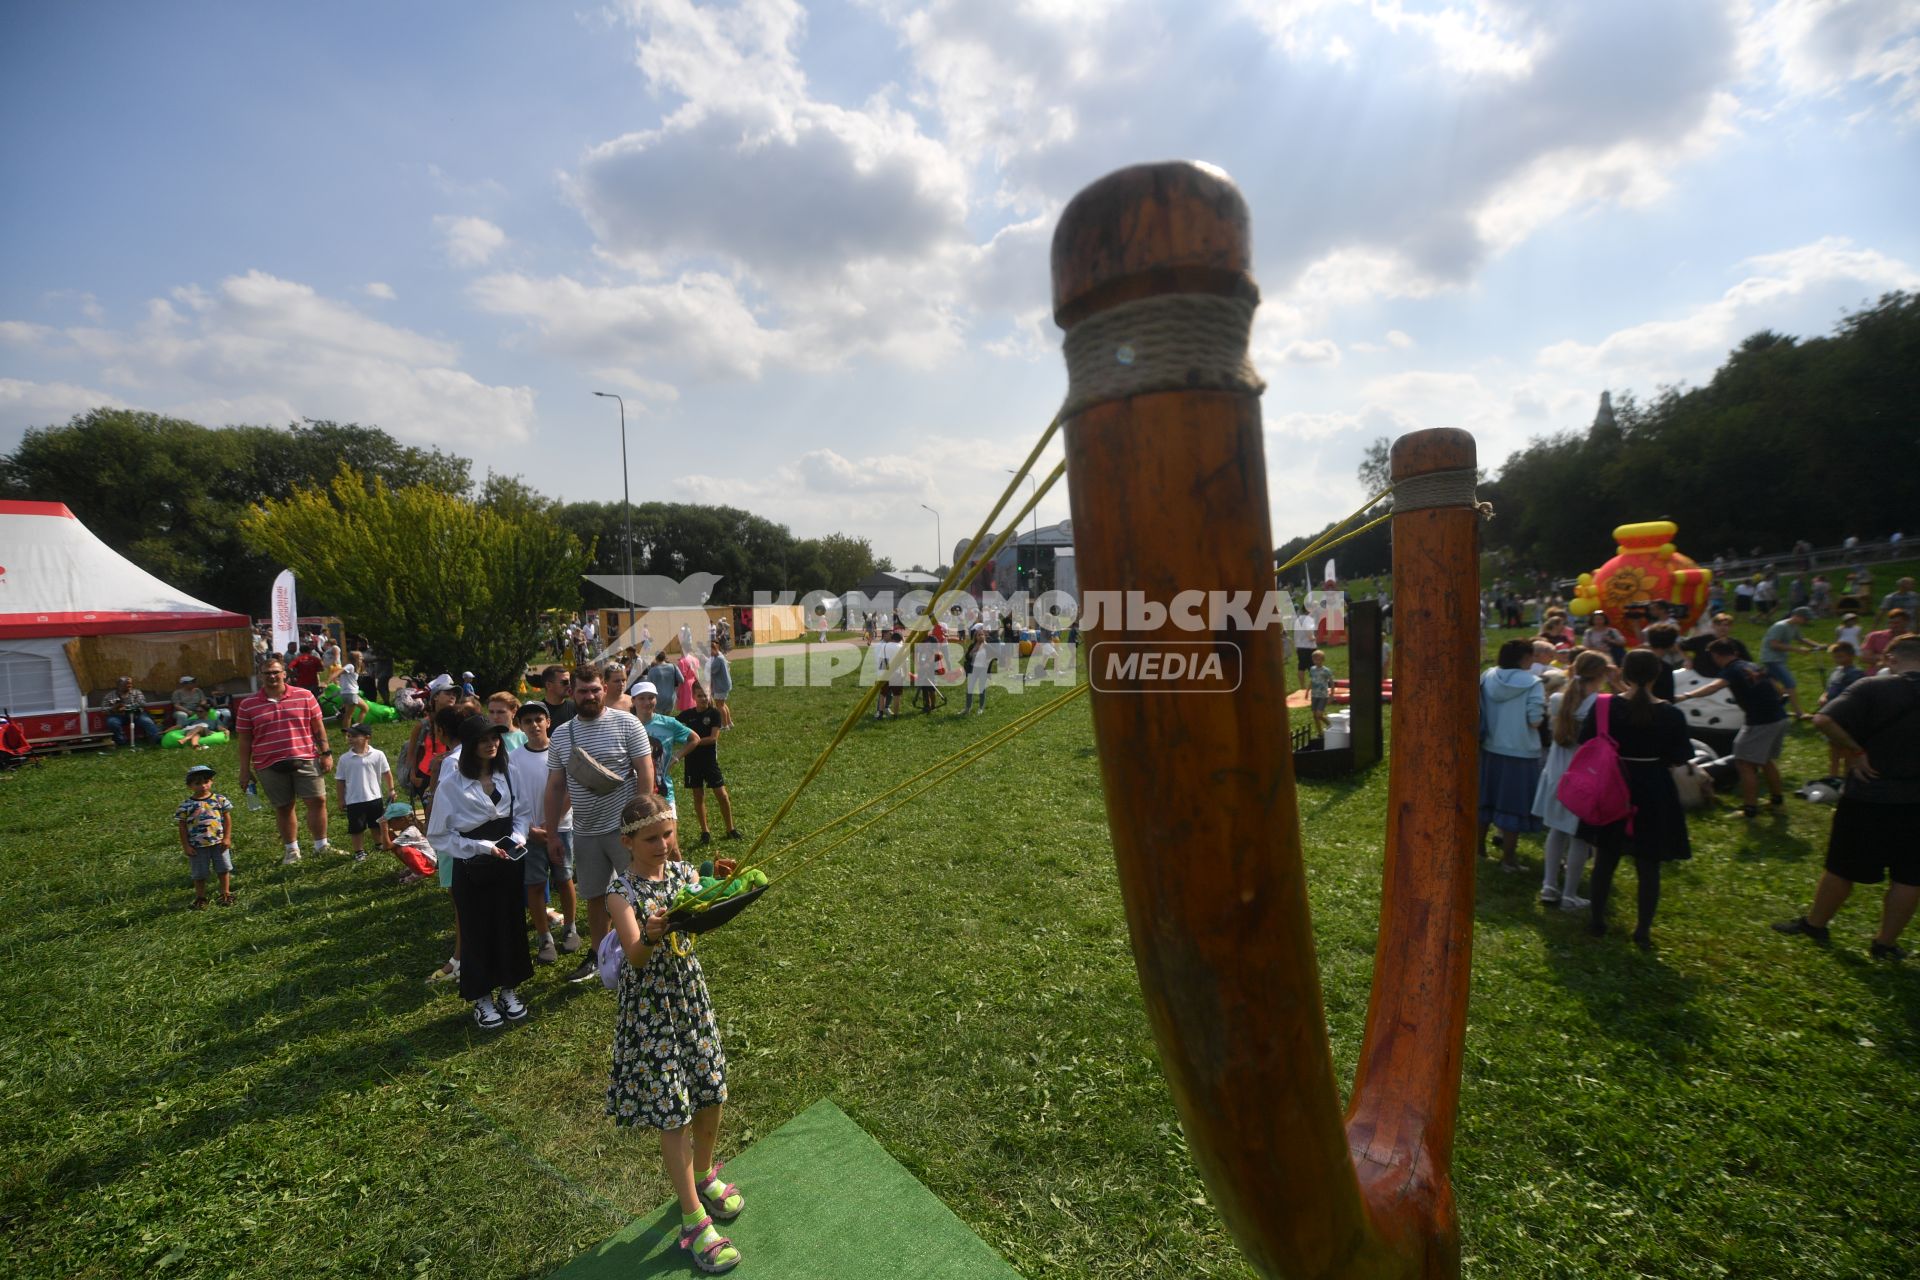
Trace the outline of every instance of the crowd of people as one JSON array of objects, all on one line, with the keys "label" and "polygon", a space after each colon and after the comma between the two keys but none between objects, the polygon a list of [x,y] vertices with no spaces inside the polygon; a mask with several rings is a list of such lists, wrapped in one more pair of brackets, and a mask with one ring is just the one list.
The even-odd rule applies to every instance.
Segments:
[{"label": "crowd of people", "polygon": [[[480,701],[467,682],[443,674],[428,683],[428,701],[395,769],[363,720],[345,724],[347,751],[337,756],[315,692],[291,681],[288,661],[270,655],[259,671],[261,689],[233,706],[239,786],[274,812],[286,866],[303,860],[298,829],[303,815],[315,855],[330,852],[327,776],[332,775],[357,862],[368,858],[370,840],[400,860],[402,884],[435,878],[452,903],[453,953],[427,980],[455,983],[480,1031],[494,1031],[529,1016],[522,990],[537,965],[585,952],[569,982],[609,981],[619,992],[607,1113],[619,1124],[657,1129],[665,1169],[684,1210],[681,1242],[704,1271],[725,1271],[739,1262],[739,1251],[713,1226],[742,1212],[743,1194],[720,1178],[713,1156],[727,1090],[725,1057],[699,960],[668,942],[667,905],[700,875],[682,857],[673,774],[677,764],[698,816],[700,845],[713,843],[706,798],[713,793],[726,841],[743,841],[719,760],[720,737],[732,725],[726,657],[656,654],[651,668],[635,675],[620,661],[547,667],[539,673],[540,697],[525,701],[505,690]],[[195,886],[194,909],[232,905],[232,803],[214,788],[215,768],[198,763],[187,774],[188,797],[175,809],[179,838]],[[587,920],[583,935],[576,912],[583,899]]]},{"label": "crowd of people", "polygon": [[[1521,872],[1516,848],[1521,834],[1545,832],[1541,903],[1586,914],[1593,935],[1606,934],[1613,876],[1620,861],[1632,860],[1639,884],[1633,942],[1650,949],[1662,864],[1692,857],[1684,790],[1710,795],[1710,789],[1689,785],[1697,756],[1680,703],[1727,693],[1742,713],[1731,756],[1740,799],[1737,817],[1750,823],[1760,817],[1763,784],[1769,811],[1783,811],[1787,791],[1777,763],[1793,723],[1806,719],[1827,741],[1836,799],[1824,872],[1807,913],[1774,928],[1827,941],[1829,923],[1856,884],[1890,882],[1870,952],[1875,958],[1904,959],[1898,940],[1920,901],[1920,653],[1913,580],[1906,577],[1880,601],[1875,630],[1862,636],[1856,615],[1842,616],[1835,641],[1819,646],[1806,635],[1817,614],[1812,604],[1797,605],[1764,632],[1758,661],[1733,631],[1735,615],[1719,611],[1684,641],[1668,607],[1653,603],[1635,645],[1597,610],[1578,636],[1564,611],[1547,608],[1535,635],[1507,639],[1480,683],[1480,844],[1505,872]],[[1813,711],[1803,709],[1789,658],[1825,649],[1832,668]],[[1684,691],[1676,691],[1675,672],[1685,665],[1698,675]],[[1580,892],[1590,859],[1593,871],[1586,896]],[[1616,796],[1602,794],[1617,779]]]}]

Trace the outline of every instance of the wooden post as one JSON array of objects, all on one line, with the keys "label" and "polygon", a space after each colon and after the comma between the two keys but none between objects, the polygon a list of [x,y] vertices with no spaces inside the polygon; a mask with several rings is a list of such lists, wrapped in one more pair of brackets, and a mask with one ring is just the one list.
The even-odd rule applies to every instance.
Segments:
[{"label": "wooden post", "polygon": [[[1459,1243],[1450,1179],[1470,971],[1478,792],[1479,512],[1457,505],[1396,513],[1393,519],[1394,669],[1410,677],[1395,680],[1385,872],[1373,984],[1347,1132],[1376,1226],[1400,1254],[1417,1259],[1420,1276],[1457,1276]],[[1406,434],[1393,444],[1390,466],[1394,484],[1439,472],[1475,472],[1474,438],[1460,429],[1433,429]]]},{"label": "wooden post", "polygon": [[[1458,1271],[1446,1166],[1458,1072],[1472,869],[1470,842],[1459,845],[1466,878],[1442,876],[1437,891],[1467,898],[1437,902],[1430,922],[1407,902],[1420,880],[1405,864],[1453,835],[1458,822],[1394,819],[1387,925],[1410,936],[1380,945],[1395,963],[1439,964],[1439,977],[1380,968],[1374,1007],[1417,1024],[1377,1035],[1371,1022],[1352,1152],[1334,1081],[1305,886],[1285,702],[1284,636],[1278,626],[1194,632],[1149,615],[1132,629],[1110,609],[1082,623],[1106,801],[1134,957],[1159,1054],[1194,1158],[1211,1196],[1250,1262],[1265,1275],[1290,1278],[1447,1276]],[[1260,407],[1254,390],[1201,390],[1213,380],[1198,367],[1171,387],[1103,393],[1067,419],[1064,429],[1082,602],[1113,592],[1168,606],[1184,591],[1261,598],[1274,586]],[[1121,170],[1087,188],[1065,209],[1052,246],[1055,319],[1067,330],[1097,319],[1128,326],[1143,300],[1184,293],[1253,300],[1247,206],[1223,173],[1178,162]],[[1115,641],[1170,650],[1200,646],[1237,655],[1238,685],[1231,691],[1129,678],[1113,659]],[[1424,1013],[1382,991],[1404,981],[1426,991],[1435,984],[1462,1001]],[[1156,339],[1118,334],[1112,352],[1121,365],[1152,354]],[[1445,775],[1473,757],[1470,711],[1465,750],[1438,770],[1431,750],[1416,743],[1410,757]],[[1401,709],[1415,691],[1396,684],[1395,779],[1401,775]],[[1460,697],[1448,692],[1444,705],[1415,724],[1457,716]],[[1397,608],[1403,647],[1423,615]],[[1452,533],[1461,511],[1420,513]],[[1400,663],[1421,663],[1430,646],[1396,650]],[[1457,676],[1413,667],[1422,687]],[[1458,676],[1472,703],[1472,668]]]}]

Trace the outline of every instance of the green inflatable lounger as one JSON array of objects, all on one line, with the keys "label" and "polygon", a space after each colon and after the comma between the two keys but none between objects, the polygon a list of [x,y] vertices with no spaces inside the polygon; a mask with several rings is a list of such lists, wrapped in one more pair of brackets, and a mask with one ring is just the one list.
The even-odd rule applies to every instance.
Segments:
[{"label": "green inflatable lounger", "polygon": [[[162,734],[160,745],[164,748],[183,748],[187,732],[186,728],[175,728]],[[228,732],[217,730],[209,730],[200,734],[198,741],[200,745],[209,747],[225,744],[231,740]]]}]

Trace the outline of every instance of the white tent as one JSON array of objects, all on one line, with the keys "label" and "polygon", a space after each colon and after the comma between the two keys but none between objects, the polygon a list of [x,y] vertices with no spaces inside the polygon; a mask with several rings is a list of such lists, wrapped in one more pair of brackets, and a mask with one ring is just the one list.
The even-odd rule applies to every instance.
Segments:
[{"label": "white tent", "polygon": [[206,687],[251,675],[249,619],[192,598],[129,562],[90,532],[62,503],[0,500],[0,709],[19,721],[29,737],[39,742],[103,733],[103,718],[87,712],[89,696],[103,692],[118,674],[131,674],[152,701],[165,701],[180,675],[193,674]]}]

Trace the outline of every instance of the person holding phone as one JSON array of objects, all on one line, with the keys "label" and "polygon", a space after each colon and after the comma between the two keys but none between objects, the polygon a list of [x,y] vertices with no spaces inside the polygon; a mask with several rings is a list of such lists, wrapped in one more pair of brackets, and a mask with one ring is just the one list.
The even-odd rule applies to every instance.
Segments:
[{"label": "person holding phone", "polygon": [[494,1029],[528,1015],[516,988],[532,977],[520,862],[526,853],[535,797],[516,795],[502,738],[508,730],[474,714],[459,725],[460,749],[438,779],[428,836],[437,853],[453,861],[452,888],[460,935],[459,983],[462,997],[472,1002],[475,1022],[482,1029]]}]

